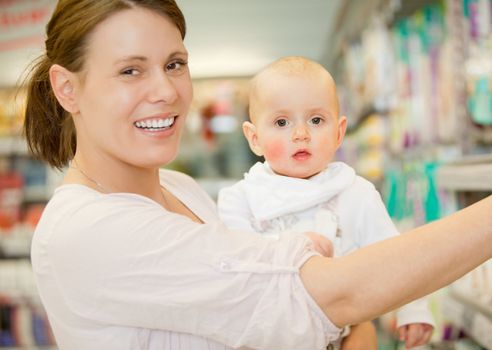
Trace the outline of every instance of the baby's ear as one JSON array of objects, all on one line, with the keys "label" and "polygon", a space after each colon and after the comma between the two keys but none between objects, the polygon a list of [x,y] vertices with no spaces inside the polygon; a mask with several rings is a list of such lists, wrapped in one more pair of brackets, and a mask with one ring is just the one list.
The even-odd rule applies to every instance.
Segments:
[{"label": "baby's ear", "polygon": [[256,128],[254,124],[248,121],[245,121],[242,126],[243,132],[249,144],[249,146],[253,153],[254,153],[258,156],[262,156],[263,154],[262,150],[258,143],[258,139],[256,131]]},{"label": "baby's ear", "polygon": [[339,117],[338,125],[338,129],[337,146],[338,147],[340,146],[343,140],[346,133],[347,125],[347,118],[344,116],[340,116],[342,117]]}]

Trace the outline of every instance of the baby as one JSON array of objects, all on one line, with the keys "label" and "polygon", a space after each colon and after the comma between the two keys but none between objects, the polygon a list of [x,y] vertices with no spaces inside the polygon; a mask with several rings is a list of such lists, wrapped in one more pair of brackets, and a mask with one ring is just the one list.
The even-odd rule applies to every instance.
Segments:
[{"label": "baby", "polygon": [[[399,234],[389,216],[378,192],[372,184],[356,174],[352,168],[341,162],[333,162],[334,156],[345,135],[347,121],[344,116],[339,116],[339,106],[335,84],[331,75],[320,65],[303,57],[287,57],[276,61],[258,73],[251,82],[249,105],[251,122],[244,122],[243,131],[253,152],[265,158],[265,162],[255,164],[239,183],[220,191],[218,201],[219,214],[226,225],[232,228],[252,231],[275,239],[281,234],[316,232],[329,238],[333,244],[335,256],[345,255],[361,247]],[[397,324],[400,339],[405,341],[408,348],[427,343],[430,339],[434,325],[426,300],[421,299],[403,307],[397,311]]]}]

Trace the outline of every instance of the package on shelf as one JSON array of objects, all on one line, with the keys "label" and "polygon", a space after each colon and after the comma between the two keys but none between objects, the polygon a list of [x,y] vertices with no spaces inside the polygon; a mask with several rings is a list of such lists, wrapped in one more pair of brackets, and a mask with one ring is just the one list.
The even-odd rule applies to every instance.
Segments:
[{"label": "package on shelf", "polygon": [[21,206],[23,198],[23,194],[22,190],[23,184],[23,178],[18,172],[9,172],[7,173],[0,174],[0,230],[7,230],[12,228],[16,223],[20,221],[21,210]]},{"label": "package on shelf", "polygon": [[[0,157],[4,158],[13,156],[14,155],[28,155],[28,148],[25,139],[17,135],[1,136],[0,134]],[[4,166],[0,168],[5,168]]]},{"label": "package on shelf", "polygon": [[464,49],[467,55],[464,67],[463,80],[466,81],[466,89],[467,99],[466,103],[467,111],[471,121],[468,136],[472,141],[478,144],[492,145],[492,43],[492,35],[490,1],[488,0],[463,1],[464,13],[465,34],[464,36],[466,45]]},{"label": "package on shelf", "polygon": [[346,162],[354,166],[358,174],[365,177],[376,184],[383,179],[384,171],[384,164],[386,160],[384,149],[386,146],[387,126],[388,118],[376,113],[370,115],[353,130],[348,133],[345,138],[337,155],[338,159]]},{"label": "package on shelf", "polygon": [[47,181],[47,169],[45,164],[39,160],[28,157],[17,157],[11,162],[14,163],[10,166],[17,172],[22,174],[24,186],[28,188],[32,187],[45,186]]},{"label": "package on shelf", "polygon": [[[31,187],[24,187],[26,177],[22,174],[18,172],[10,172],[6,173],[0,173],[0,256],[29,256],[30,244],[35,226],[39,220],[47,197],[45,193],[41,198],[42,202],[35,202],[29,203],[25,201],[26,197],[26,191]],[[38,185],[45,192],[46,185]]]},{"label": "package on shelf", "polygon": [[[28,257],[30,253],[31,240],[33,235],[34,229],[32,224],[22,223],[18,223],[8,230],[0,231],[0,256],[7,257]],[[39,220],[39,215],[37,215],[36,220]]]},{"label": "package on shelf", "polygon": [[52,187],[50,181],[50,170],[44,163],[39,160],[28,157],[14,157],[11,161],[11,168],[22,176],[23,180],[23,203],[42,202],[46,202],[49,198],[52,192]]},{"label": "package on shelf", "polygon": [[0,304],[0,322],[2,326],[0,329],[0,347],[36,349],[39,346],[52,346],[56,344],[47,318],[42,308],[27,304]]},{"label": "package on shelf", "polygon": [[492,316],[492,260],[489,260],[472,271],[457,281],[452,286],[454,290],[475,300],[480,303],[490,306],[491,314]]},{"label": "package on shelf", "polygon": [[0,348],[7,347],[49,346],[54,345],[54,339],[45,313],[40,301],[35,284],[34,276],[29,259],[14,259],[12,260],[0,260]]},{"label": "package on shelf", "polygon": [[0,348],[5,347],[51,346],[55,344],[54,338],[46,315],[40,301],[35,284],[34,276],[29,259],[7,259],[5,260],[0,260]]},{"label": "package on shelf", "polygon": [[0,136],[20,135],[21,133],[23,118],[23,106],[25,102],[25,90],[9,89],[0,90]]},{"label": "package on shelf", "polygon": [[9,304],[15,304],[22,303],[27,300],[36,304],[39,304],[39,299],[36,288],[32,268],[29,259],[7,259],[5,260],[0,260],[0,294],[3,300],[9,300]]},{"label": "package on shelf", "polygon": [[450,299],[446,315],[451,322],[456,325],[463,328],[471,335],[477,338],[477,340],[488,348],[492,346],[492,308],[492,260],[489,260],[472,271],[451,285],[450,290]]}]

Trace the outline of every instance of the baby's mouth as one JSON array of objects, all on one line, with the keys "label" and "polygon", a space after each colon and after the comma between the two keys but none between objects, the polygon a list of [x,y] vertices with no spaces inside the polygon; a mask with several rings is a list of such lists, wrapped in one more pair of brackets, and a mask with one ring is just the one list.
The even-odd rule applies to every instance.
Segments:
[{"label": "baby's mouth", "polygon": [[292,157],[295,159],[303,159],[307,158],[311,156],[311,153],[309,151],[305,150],[298,150]]}]

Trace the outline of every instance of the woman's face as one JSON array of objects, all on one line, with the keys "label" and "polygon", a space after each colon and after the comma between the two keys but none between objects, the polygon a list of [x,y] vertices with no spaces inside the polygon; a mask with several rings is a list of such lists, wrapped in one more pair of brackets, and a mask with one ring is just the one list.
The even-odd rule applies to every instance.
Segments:
[{"label": "woman's face", "polygon": [[132,166],[148,168],[167,164],[175,158],[186,116],[192,97],[192,87],[187,63],[188,56],[179,31],[170,19],[148,10],[137,8],[116,13],[98,25],[89,38],[85,67],[75,88],[76,100],[79,112],[74,114],[74,120],[77,132],[77,152],[84,152],[86,158],[101,157],[109,162],[116,160]]}]

